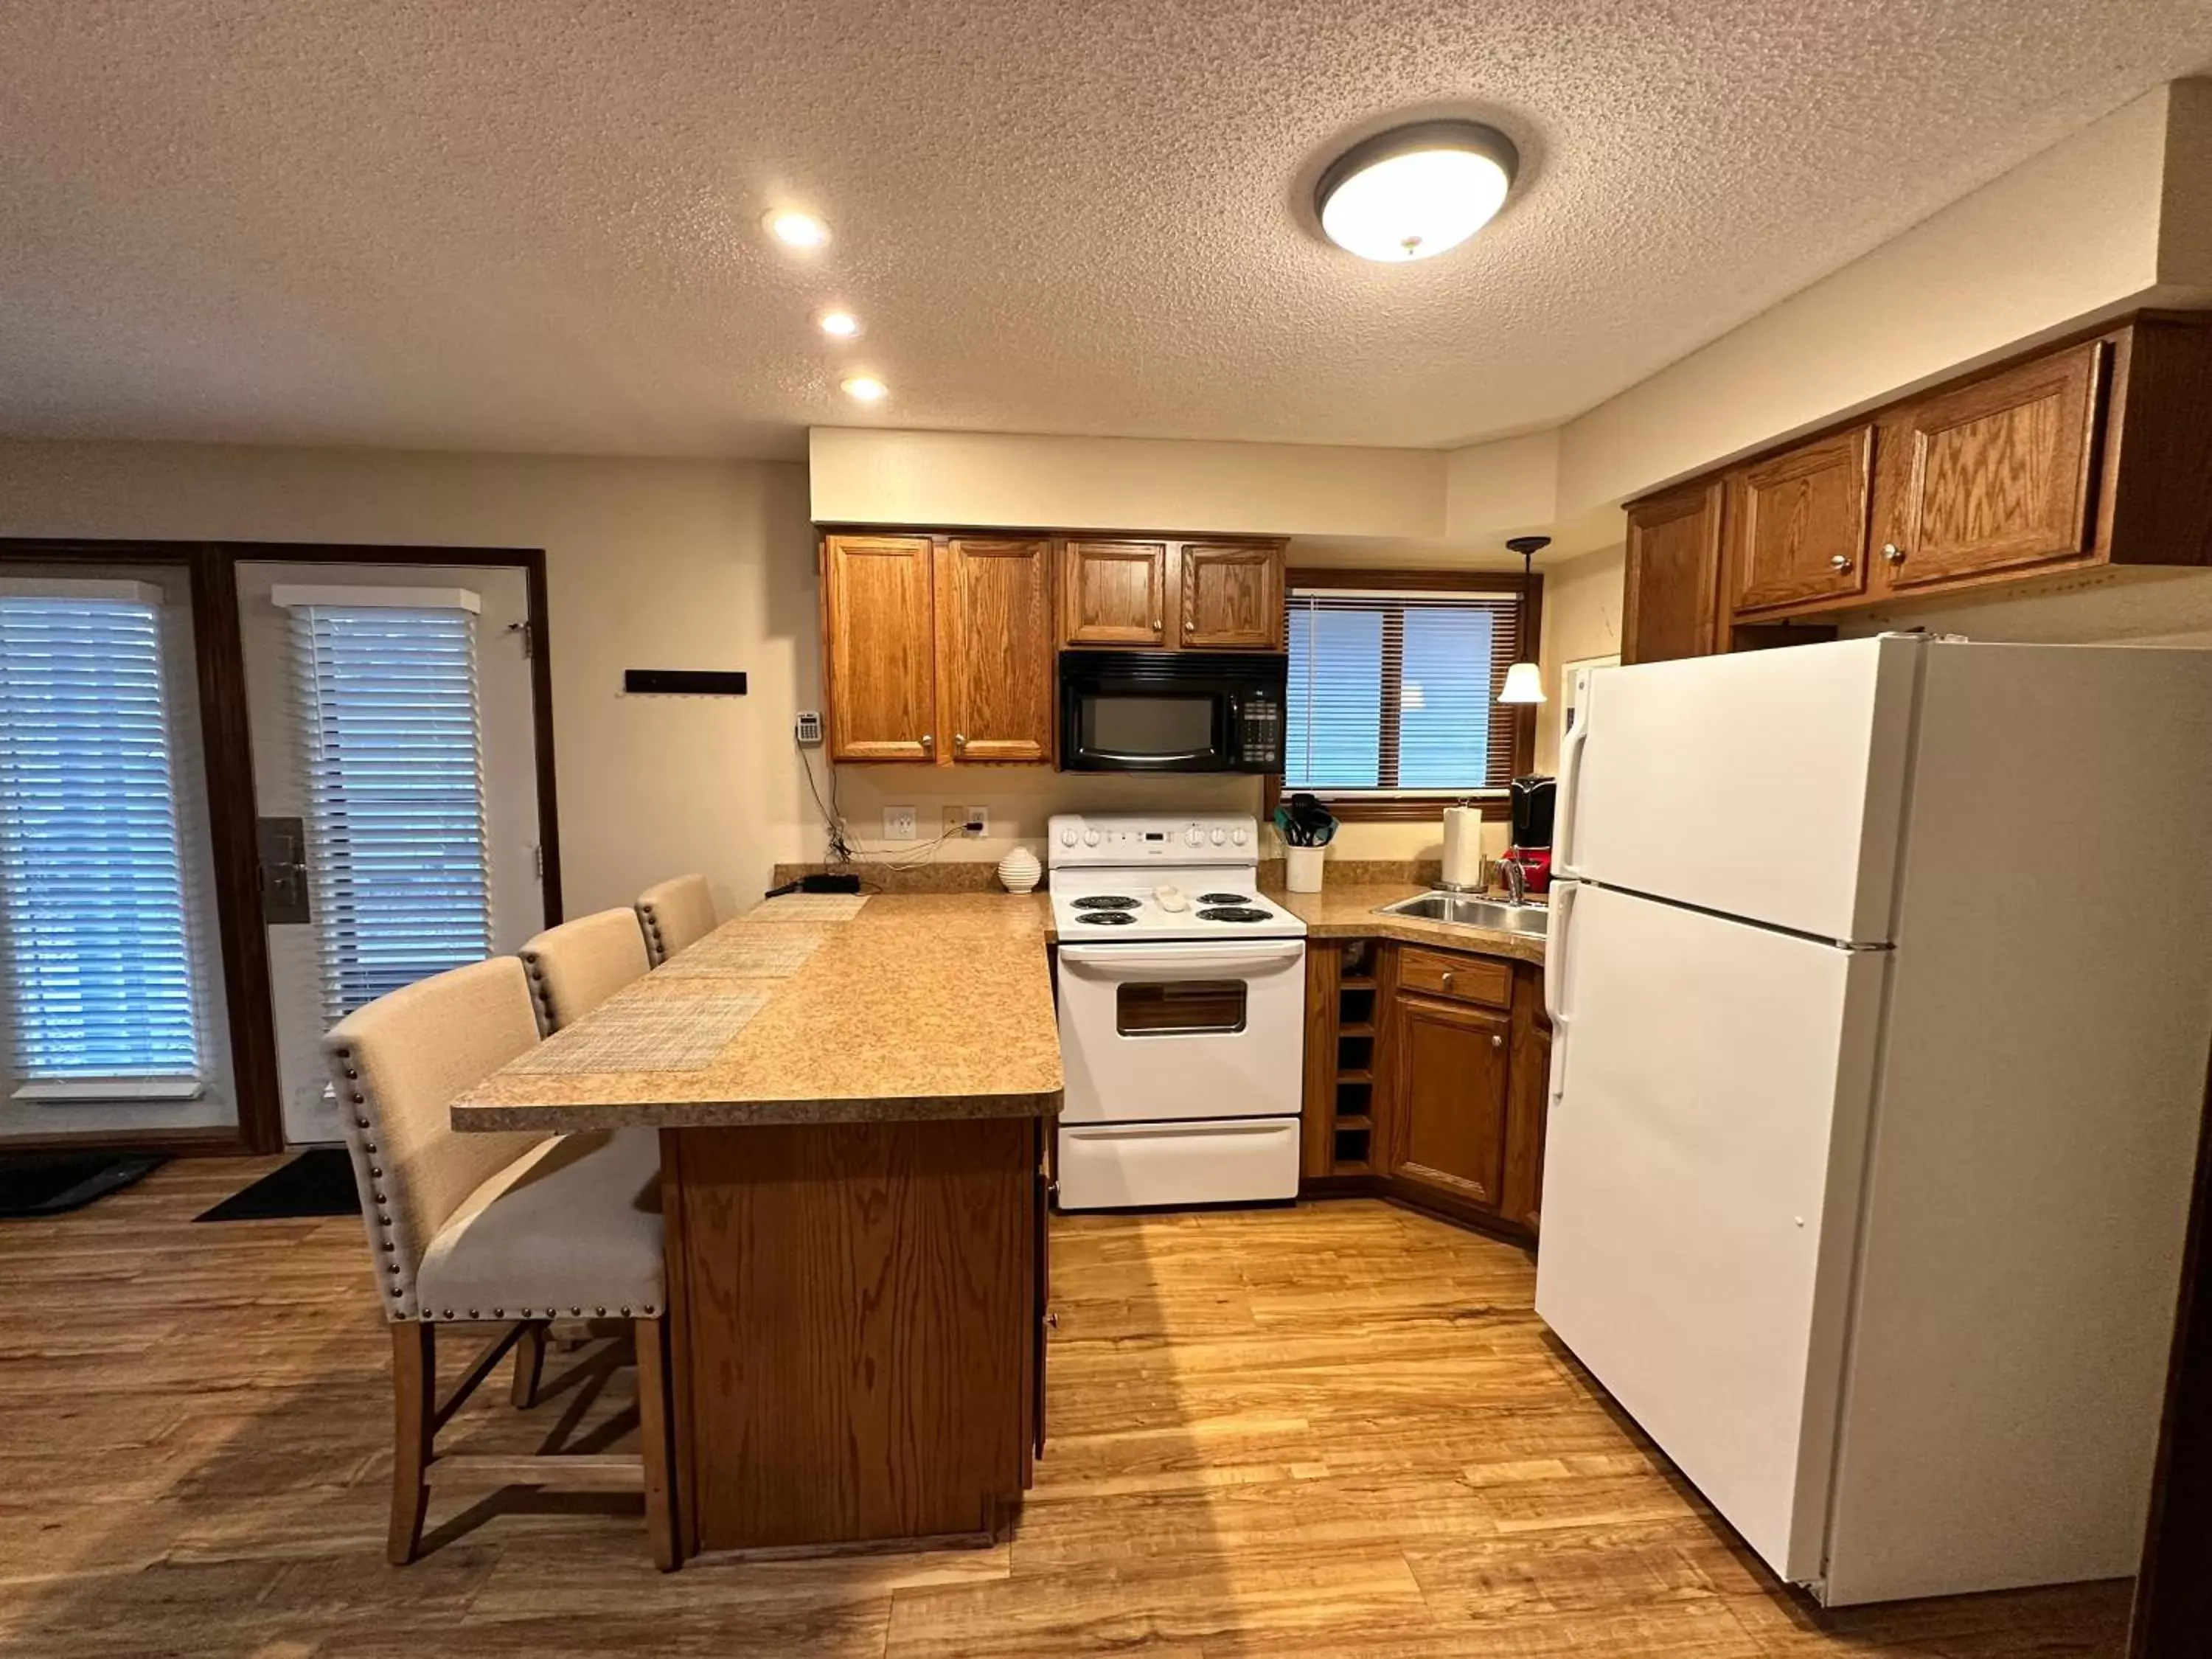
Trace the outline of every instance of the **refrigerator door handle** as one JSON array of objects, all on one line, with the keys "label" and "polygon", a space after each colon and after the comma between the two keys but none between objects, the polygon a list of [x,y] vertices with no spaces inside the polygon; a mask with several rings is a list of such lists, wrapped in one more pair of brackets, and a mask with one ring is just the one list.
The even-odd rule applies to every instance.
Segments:
[{"label": "refrigerator door handle", "polygon": [[1589,700],[1591,670],[1580,671],[1576,701],[1577,719],[1562,740],[1560,769],[1556,794],[1553,869],[1556,877],[1571,878],[1577,873],[1574,863],[1573,831],[1577,809],[1583,756],[1595,711]]},{"label": "refrigerator door handle", "polygon": [[1550,895],[1546,956],[1543,972],[1545,1009],[1552,1027],[1547,1107],[1556,1107],[1563,1095],[1565,1057],[1571,1018],[1565,1008],[1567,981],[1571,954],[1571,931],[1578,884],[1571,881],[1556,885]]}]

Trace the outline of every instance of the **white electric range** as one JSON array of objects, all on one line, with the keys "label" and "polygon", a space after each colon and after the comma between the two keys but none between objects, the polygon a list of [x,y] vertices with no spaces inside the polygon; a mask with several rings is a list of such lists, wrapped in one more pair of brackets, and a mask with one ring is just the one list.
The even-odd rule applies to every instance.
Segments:
[{"label": "white electric range", "polygon": [[1067,1210],[1290,1200],[1297,1191],[1304,1036],[1305,923],[1256,890],[1258,825],[1249,816],[1055,815],[1048,842],[1050,896],[1058,937],[1059,1025],[1066,1086],[1058,1133],[1059,1203]]}]

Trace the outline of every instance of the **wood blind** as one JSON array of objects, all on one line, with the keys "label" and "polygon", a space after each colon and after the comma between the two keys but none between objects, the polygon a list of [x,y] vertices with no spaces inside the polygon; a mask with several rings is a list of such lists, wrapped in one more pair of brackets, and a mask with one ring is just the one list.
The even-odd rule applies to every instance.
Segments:
[{"label": "wood blind", "polygon": [[1520,655],[1521,608],[1516,596],[1503,593],[1293,588],[1288,598],[1289,674],[1285,780],[1287,787],[1341,794],[1460,794],[1505,787],[1513,774],[1515,710],[1496,703],[1508,668]]}]

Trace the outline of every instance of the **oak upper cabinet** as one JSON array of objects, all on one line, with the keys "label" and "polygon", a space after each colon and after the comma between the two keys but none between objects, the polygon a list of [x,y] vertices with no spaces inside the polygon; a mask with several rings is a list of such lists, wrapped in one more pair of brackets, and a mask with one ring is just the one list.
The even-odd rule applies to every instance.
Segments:
[{"label": "oak upper cabinet", "polygon": [[944,733],[937,746],[954,762],[1042,763],[1052,758],[1054,702],[1051,606],[1051,544],[1048,540],[950,537],[937,550],[939,631]]},{"label": "oak upper cabinet", "polygon": [[830,535],[823,540],[823,564],[825,657],[832,761],[924,761],[934,758],[937,724],[937,661],[933,539],[927,536]]},{"label": "oak upper cabinet", "polygon": [[830,758],[835,762],[1047,763],[1052,758],[1054,699],[1051,542],[1046,538],[832,533],[823,540],[824,657]]},{"label": "oak upper cabinet", "polygon": [[1170,548],[1166,541],[1091,540],[1072,538],[1065,542],[1061,562],[1062,641],[1068,646],[1157,647],[1168,645],[1167,608]]},{"label": "oak upper cabinet", "polygon": [[1882,431],[1881,556],[1888,588],[1901,590],[1991,572],[2079,559],[2092,550],[2095,441],[2112,345],[2095,339],[1958,389],[1911,402],[1886,418]]},{"label": "oak upper cabinet", "polygon": [[1734,611],[1740,615],[1856,596],[1865,591],[1875,428],[1866,423],[1731,471],[1726,477],[1729,568]]},{"label": "oak upper cabinet", "polygon": [[1278,544],[1192,542],[1181,544],[1178,576],[1181,592],[1176,644],[1186,650],[1282,649],[1285,629],[1283,549]]},{"label": "oak upper cabinet", "polygon": [[1387,1178],[1464,1205],[1494,1212],[1500,1204],[1504,1168],[1511,1026],[1506,1014],[1486,1008],[1401,993],[1392,1000],[1389,1067],[1392,1087],[1383,1154]]},{"label": "oak upper cabinet", "polygon": [[1626,599],[1622,657],[1624,663],[1651,662],[1711,653],[1717,648],[1722,562],[1723,485],[1712,478],[1627,506]]},{"label": "oak upper cabinet", "polygon": [[1069,538],[1060,544],[1060,641],[1064,647],[1219,651],[1283,649],[1285,544],[1280,541]]}]

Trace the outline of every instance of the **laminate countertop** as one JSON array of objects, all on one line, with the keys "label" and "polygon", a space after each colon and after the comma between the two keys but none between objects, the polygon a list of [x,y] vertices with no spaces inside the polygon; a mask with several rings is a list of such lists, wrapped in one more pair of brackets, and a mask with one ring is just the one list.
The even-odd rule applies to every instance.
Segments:
[{"label": "laminate countertop", "polygon": [[541,1069],[554,1051],[541,1045],[458,1098],[450,1111],[459,1131],[569,1131],[640,1126],[684,1127],[1056,1115],[1064,1086],[1048,957],[1049,908],[1042,895],[876,895],[848,920],[774,919],[766,908],[726,924],[694,946],[696,963],[755,939],[811,934],[820,940],[804,963],[781,978],[723,977],[686,969],[680,955],[577,1023],[569,1032],[617,1032],[625,1021],[672,1011],[690,1000],[765,997],[757,1012],[702,1065],[597,1071]]},{"label": "laminate countertop", "polygon": [[1507,932],[1377,913],[1379,907],[1429,890],[1425,886],[1407,882],[1338,884],[1326,881],[1319,893],[1295,893],[1263,886],[1266,895],[1306,922],[1310,938],[1374,938],[1491,955],[1539,965],[1545,960],[1545,939]]}]

